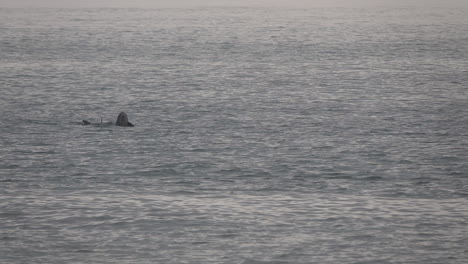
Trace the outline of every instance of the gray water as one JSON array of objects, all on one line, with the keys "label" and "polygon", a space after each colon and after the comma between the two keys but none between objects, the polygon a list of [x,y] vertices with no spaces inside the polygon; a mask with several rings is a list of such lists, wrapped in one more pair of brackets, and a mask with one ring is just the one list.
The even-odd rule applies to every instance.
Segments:
[{"label": "gray water", "polygon": [[[191,9],[0,9],[0,263],[231,263],[240,264],[281,263],[468,263],[468,9],[384,8],[353,9],[195,8]],[[135,127],[112,126],[120,111],[126,111]],[[82,127],[83,118],[96,124]]]}]

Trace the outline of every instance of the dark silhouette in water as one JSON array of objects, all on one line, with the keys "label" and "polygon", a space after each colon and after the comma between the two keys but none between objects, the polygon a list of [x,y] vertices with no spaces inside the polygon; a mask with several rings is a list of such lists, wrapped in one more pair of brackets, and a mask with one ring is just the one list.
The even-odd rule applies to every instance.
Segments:
[{"label": "dark silhouette in water", "polygon": [[128,117],[126,113],[125,112],[121,112],[118,116],[116,123],[117,126],[129,126],[133,127],[134,125],[130,122],[128,121]]},{"label": "dark silhouette in water", "polygon": [[[128,121],[128,117],[126,113],[124,112],[120,112],[122,113],[119,113],[116,123],[117,126],[128,126],[133,127],[134,125],[130,122]],[[82,120],[82,125],[88,125],[92,124],[90,122],[86,120]],[[101,119],[101,124],[102,122],[102,117]]]}]

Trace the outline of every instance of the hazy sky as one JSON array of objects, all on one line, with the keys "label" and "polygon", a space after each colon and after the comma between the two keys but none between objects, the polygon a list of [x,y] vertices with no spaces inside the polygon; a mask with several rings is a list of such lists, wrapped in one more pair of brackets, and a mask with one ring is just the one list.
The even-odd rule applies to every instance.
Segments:
[{"label": "hazy sky", "polygon": [[468,7],[468,0],[0,0],[0,7],[176,7],[213,6],[286,6],[303,7],[326,6],[365,6],[372,5],[376,6],[387,5],[418,5],[425,6],[429,5],[442,6],[464,6]]}]

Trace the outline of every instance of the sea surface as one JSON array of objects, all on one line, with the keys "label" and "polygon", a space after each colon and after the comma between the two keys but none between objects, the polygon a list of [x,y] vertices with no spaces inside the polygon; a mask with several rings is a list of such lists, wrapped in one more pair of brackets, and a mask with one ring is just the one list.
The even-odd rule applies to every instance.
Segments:
[{"label": "sea surface", "polygon": [[[468,10],[451,8],[244,8],[136,9],[57,9],[0,9],[0,264],[61,263],[132,264],[136,263],[191,264],[343,263],[356,264],[457,264],[468,263]],[[120,111],[125,111],[135,127],[120,127],[113,125]],[[80,125],[83,118],[94,124]]]}]

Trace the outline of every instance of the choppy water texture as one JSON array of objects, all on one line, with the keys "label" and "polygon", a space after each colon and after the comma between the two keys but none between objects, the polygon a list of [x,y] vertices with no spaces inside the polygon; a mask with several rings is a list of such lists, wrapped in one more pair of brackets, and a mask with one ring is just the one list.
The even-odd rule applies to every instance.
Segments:
[{"label": "choppy water texture", "polygon": [[[459,9],[419,9],[411,8],[329,9],[208,8],[196,9],[0,9],[0,263],[236,263],[467,263],[468,249],[468,10]],[[119,111],[126,111],[135,128],[108,125],[80,126],[81,120],[114,122]]]}]

